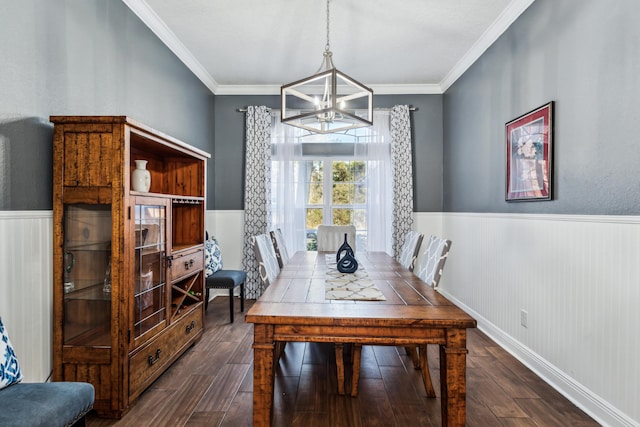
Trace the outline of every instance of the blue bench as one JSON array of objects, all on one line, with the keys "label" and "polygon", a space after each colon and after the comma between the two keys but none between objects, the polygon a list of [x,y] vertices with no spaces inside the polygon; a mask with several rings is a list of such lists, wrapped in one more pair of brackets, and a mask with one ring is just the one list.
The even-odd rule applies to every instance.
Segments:
[{"label": "blue bench", "polygon": [[51,382],[49,383],[20,383],[14,384],[0,390],[0,426],[7,427],[43,427],[68,426],[81,427],[85,426],[85,416],[92,409],[94,401],[94,388],[91,384],[82,382]]}]

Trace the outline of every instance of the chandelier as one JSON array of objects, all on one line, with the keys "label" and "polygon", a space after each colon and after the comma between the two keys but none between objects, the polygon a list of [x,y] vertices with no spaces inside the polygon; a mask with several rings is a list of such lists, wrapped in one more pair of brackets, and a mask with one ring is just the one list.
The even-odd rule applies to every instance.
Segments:
[{"label": "chandelier", "polygon": [[329,0],[326,1],[326,43],[321,66],[315,74],[309,77],[281,86],[281,122],[304,129],[310,132],[322,134],[340,132],[373,124],[373,107],[372,103],[373,91],[369,88],[336,69],[333,63],[329,37],[330,17]]}]

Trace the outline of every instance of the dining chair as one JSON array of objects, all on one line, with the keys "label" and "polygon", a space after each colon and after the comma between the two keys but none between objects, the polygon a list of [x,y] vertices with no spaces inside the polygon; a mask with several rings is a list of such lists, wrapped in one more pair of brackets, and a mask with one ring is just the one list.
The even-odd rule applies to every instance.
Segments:
[{"label": "dining chair", "polygon": [[286,265],[290,258],[282,232],[280,228],[270,231],[270,236],[275,252],[278,263],[280,268],[282,268]]},{"label": "dining chair", "polygon": [[[415,269],[416,262],[418,258],[421,244],[423,240],[424,235],[412,230],[410,230],[405,237],[405,240],[401,252],[399,260],[400,264],[411,271]],[[406,354],[411,356],[413,364],[416,369],[419,368],[420,364],[419,356],[416,348],[410,347],[406,347],[405,350]]]},{"label": "dining chair", "polygon": [[[317,230],[317,251],[337,252],[344,242],[345,234],[347,235],[347,242],[355,253],[356,250],[356,229],[354,225],[338,226],[340,225],[326,225],[320,224]],[[342,395],[345,394],[344,387],[344,361],[345,347],[355,352],[359,351],[361,347],[353,345],[336,343],[334,345],[335,349],[336,363],[338,390],[338,394]],[[352,352],[351,356],[353,359],[354,355]]]},{"label": "dining chair", "polygon": [[415,231],[410,230],[405,237],[400,256],[398,260],[402,266],[412,271],[414,270],[416,261],[419,254],[420,248],[424,235]]},{"label": "dining chair", "polygon": [[417,275],[422,280],[434,288],[438,287],[442,273],[451,245],[451,241],[439,238],[433,235],[429,238],[426,249],[423,253]]},{"label": "dining chair", "polygon": [[280,272],[280,267],[278,263],[274,247],[269,234],[264,234],[253,236],[251,240],[258,265],[258,268],[260,279],[266,288],[274,281]]},{"label": "dining chair", "polygon": [[[275,248],[270,233],[257,235],[252,237],[251,241],[258,265],[258,270],[261,282],[264,284],[265,289],[276,279],[280,272],[281,268],[277,257]],[[286,342],[275,342],[275,353],[274,364],[277,363],[281,355],[285,348]]]},{"label": "dining chair", "polygon": [[[432,235],[429,239],[427,246],[422,256],[418,276],[424,281],[434,288],[438,286],[451,244],[451,240],[445,240]],[[421,370],[424,385],[428,397],[436,397],[430,375],[427,357],[427,345],[422,345],[418,346],[405,346],[405,350],[411,357],[415,368]],[[359,372],[360,368],[361,348],[360,344],[353,344],[353,369],[351,389],[351,396],[356,397],[358,392]],[[407,236],[406,242],[415,241],[415,236]],[[338,350],[336,347],[336,357],[338,357]]]},{"label": "dining chair", "polygon": [[317,251],[322,251],[337,252],[340,247],[344,242],[344,237],[347,233],[347,243],[350,245],[354,252],[356,251],[356,229],[354,225],[347,225],[343,226],[337,225],[318,225],[317,234]]},{"label": "dining chair", "polygon": [[[418,277],[432,287],[437,288],[442,275],[443,270],[451,245],[451,241],[431,235],[428,240],[426,248],[422,255],[420,265],[418,269]],[[421,370],[423,380],[428,397],[435,397],[435,391],[432,385],[427,357],[427,344],[418,346],[407,346],[405,348],[412,358],[415,368]]]},{"label": "dining chair", "polygon": [[208,307],[210,289],[227,289],[229,294],[230,316],[230,323],[234,323],[234,290],[239,287],[240,291],[240,311],[244,313],[244,302],[245,290],[246,272],[242,270],[238,270],[224,269],[220,248],[217,239],[213,238],[209,238],[208,232],[206,232],[205,247],[205,312]]}]

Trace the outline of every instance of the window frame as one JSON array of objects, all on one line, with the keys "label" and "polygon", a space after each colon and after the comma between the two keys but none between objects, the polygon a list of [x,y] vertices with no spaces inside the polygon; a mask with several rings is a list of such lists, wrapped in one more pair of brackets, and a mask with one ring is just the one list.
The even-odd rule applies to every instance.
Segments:
[{"label": "window frame", "polygon": [[[353,180],[343,182],[353,186],[353,192],[352,203],[346,204],[335,204],[333,198],[333,186],[337,183],[333,179],[333,165],[337,162],[347,162],[353,164],[353,162],[363,162],[367,168],[367,160],[358,158],[354,155],[351,159],[346,159],[340,156],[306,156],[299,161],[305,162],[305,170],[307,167],[307,162],[322,162],[322,204],[313,204],[309,203],[310,195],[310,184],[315,181],[308,180],[305,173],[305,203],[304,207],[305,211],[305,224],[309,209],[322,209],[322,220],[321,224],[334,225],[334,209],[347,209],[351,210],[351,224],[356,225],[355,216],[356,211],[363,211],[367,215],[368,204],[367,200],[369,188],[365,186],[367,192],[364,203],[355,203],[356,177],[354,172]],[[356,228],[356,235],[365,240],[368,233],[368,228]],[[314,229],[310,228],[306,228],[307,239],[310,233],[317,233],[317,227]],[[365,217],[364,223],[366,227],[367,222]]]}]

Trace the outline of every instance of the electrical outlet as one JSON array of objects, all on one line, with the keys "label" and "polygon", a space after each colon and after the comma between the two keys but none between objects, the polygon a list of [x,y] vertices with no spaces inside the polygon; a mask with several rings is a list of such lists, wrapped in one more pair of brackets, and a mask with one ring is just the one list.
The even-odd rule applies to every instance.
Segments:
[{"label": "electrical outlet", "polygon": [[520,321],[522,326],[526,328],[528,327],[528,313],[526,310],[522,309],[521,308],[521,312]]}]

